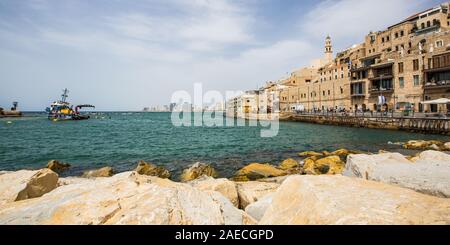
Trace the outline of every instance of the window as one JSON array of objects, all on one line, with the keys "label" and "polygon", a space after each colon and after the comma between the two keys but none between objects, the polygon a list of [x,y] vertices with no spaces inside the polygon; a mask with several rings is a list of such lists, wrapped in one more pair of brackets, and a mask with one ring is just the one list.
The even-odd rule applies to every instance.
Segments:
[{"label": "window", "polygon": [[399,37],[398,33],[395,33],[395,38],[398,38]]},{"label": "window", "polygon": [[420,75],[414,75],[413,78],[414,82],[414,86],[419,86],[420,85],[419,76]]},{"label": "window", "polygon": [[386,42],[385,41],[384,36],[382,39],[382,43]]},{"label": "window", "polygon": [[438,40],[437,42],[436,40],[436,47],[443,47],[444,45],[443,46],[443,41],[442,40]]},{"label": "window", "polygon": [[344,78],[344,74],[341,74],[341,78]]},{"label": "window", "polygon": [[335,79],[339,78],[337,77],[339,76],[335,75]]},{"label": "window", "polygon": [[427,21],[427,27],[431,27],[431,22],[429,21]]},{"label": "window", "polygon": [[404,88],[404,77],[399,77],[399,86],[400,88]]},{"label": "window", "polygon": [[323,91],[323,96],[325,96],[325,91]]},{"label": "window", "polygon": [[404,36],[404,32],[403,29],[400,33],[400,36]]},{"label": "window", "polygon": [[342,95],[344,92],[342,87],[340,87],[340,91]]},{"label": "window", "polygon": [[425,27],[425,23],[422,23],[421,25],[421,29],[424,29]]},{"label": "window", "polygon": [[419,70],[419,61],[420,60],[416,59],[414,60],[413,61],[413,70],[415,71]]},{"label": "window", "polygon": [[330,90],[328,90],[328,95],[330,95]]},{"label": "window", "polygon": [[404,67],[403,62],[399,62],[401,63],[398,63],[398,71],[399,73],[403,73],[404,69]]},{"label": "window", "polygon": [[386,39],[386,41],[390,41],[390,36],[387,36]]}]

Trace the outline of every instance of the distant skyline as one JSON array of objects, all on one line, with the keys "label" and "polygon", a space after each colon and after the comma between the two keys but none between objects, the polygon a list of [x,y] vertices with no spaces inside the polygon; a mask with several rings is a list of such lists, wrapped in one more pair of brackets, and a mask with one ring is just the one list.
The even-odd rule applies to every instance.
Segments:
[{"label": "distant skyline", "polygon": [[249,90],[262,86],[266,81],[279,79],[293,70],[309,64],[312,59],[322,57],[325,36],[331,36],[335,53],[362,41],[368,32],[381,30],[416,13],[444,2],[431,0],[344,0],[340,1],[248,0],[236,1],[226,0],[24,0],[0,0],[0,107],[9,108],[13,101],[18,101],[21,110],[43,110],[53,101],[60,98],[63,89],[67,87],[70,91],[68,100],[74,104],[87,103],[96,105],[97,110],[141,110],[145,107],[169,104],[172,93],[178,89],[192,91],[194,83],[203,83],[203,90]]}]

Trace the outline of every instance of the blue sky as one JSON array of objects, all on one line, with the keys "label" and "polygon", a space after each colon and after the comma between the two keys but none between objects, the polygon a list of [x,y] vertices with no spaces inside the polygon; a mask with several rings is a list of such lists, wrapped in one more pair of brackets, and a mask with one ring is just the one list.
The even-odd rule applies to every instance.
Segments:
[{"label": "blue sky", "polygon": [[324,1],[262,0],[92,0],[0,0],[0,107],[9,108],[11,101],[19,101],[22,110],[42,110],[61,94],[61,90],[66,87],[70,89],[69,100],[74,103],[92,103],[100,110],[140,110],[146,106],[169,103],[172,93],[181,89],[191,91],[194,83],[202,83],[204,90],[247,90],[261,86],[265,81],[278,79],[295,69],[308,64],[310,60],[322,56],[324,39],[328,33],[332,38],[335,52],[363,41],[364,36],[370,31],[380,30],[417,12],[441,3],[433,0],[328,0]]}]

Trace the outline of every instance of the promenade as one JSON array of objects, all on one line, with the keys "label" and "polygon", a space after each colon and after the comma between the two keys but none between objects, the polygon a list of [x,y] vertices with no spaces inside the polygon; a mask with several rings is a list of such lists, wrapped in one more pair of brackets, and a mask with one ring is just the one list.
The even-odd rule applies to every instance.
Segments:
[{"label": "promenade", "polygon": [[432,134],[450,135],[450,118],[444,115],[439,116],[420,113],[416,113],[409,116],[404,116],[404,114],[387,112],[389,113],[376,112],[372,113],[368,112],[364,113],[345,113],[323,112],[309,112],[303,113],[290,112],[286,113],[282,113],[281,120],[290,121],[294,121],[330,125],[373,128],[396,130],[403,130],[412,132],[416,132]]}]

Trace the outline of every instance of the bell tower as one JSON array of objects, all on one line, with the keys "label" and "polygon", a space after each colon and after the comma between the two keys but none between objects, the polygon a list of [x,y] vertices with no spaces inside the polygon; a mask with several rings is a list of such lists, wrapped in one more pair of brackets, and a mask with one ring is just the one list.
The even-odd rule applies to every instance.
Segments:
[{"label": "bell tower", "polygon": [[329,35],[326,37],[325,44],[325,57],[324,57],[327,63],[331,62],[333,59],[333,55],[331,39]]}]

